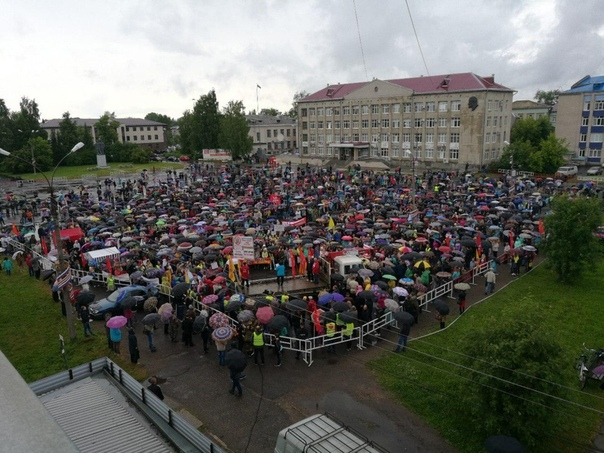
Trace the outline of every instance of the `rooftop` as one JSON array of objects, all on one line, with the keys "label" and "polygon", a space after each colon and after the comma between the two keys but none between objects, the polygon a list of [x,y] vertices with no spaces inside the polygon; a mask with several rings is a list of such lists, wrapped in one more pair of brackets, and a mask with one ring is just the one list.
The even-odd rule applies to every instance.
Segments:
[{"label": "rooftop", "polygon": [[285,125],[296,126],[296,120],[288,116],[284,115],[277,116],[259,115],[245,115],[248,124],[253,125]]},{"label": "rooftop", "polygon": [[571,86],[571,89],[565,91],[561,94],[569,94],[585,92],[604,92],[604,76],[598,76],[592,77],[588,75],[581,79]]},{"label": "rooftop", "polygon": [[[139,118],[126,117],[128,118],[115,118],[121,125],[128,126],[160,126],[162,127],[167,126],[163,123]],[[84,126],[93,127],[99,120],[99,118],[84,118],[72,117],[71,120],[75,122],[77,126]],[[60,124],[63,120],[62,118],[58,119],[53,119],[45,121],[41,124],[41,127],[50,129],[59,128]]]},{"label": "rooftop", "polygon": [[[499,91],[514,91],[511,89],[499,84],[495,83],[494,76],[485,77],[479,76],[473,73],[457,73],[459,74],[438,75],[432,76],[401,79],[394,79],[385,81],[396,85],[413,90],[415,94],[439,93],[492,90]],[[342,99],[353,92],[373,82],[362,82],[343,84],[330,85],[304,98],[299,102],[308,102],[325,100]]]},{"label": "rooftop", "polygon": [[512,110],[535,109],[542,109],[549,110],[552,106],[545,104],[540,103],[530,100],[519,100],[512,103]]}]

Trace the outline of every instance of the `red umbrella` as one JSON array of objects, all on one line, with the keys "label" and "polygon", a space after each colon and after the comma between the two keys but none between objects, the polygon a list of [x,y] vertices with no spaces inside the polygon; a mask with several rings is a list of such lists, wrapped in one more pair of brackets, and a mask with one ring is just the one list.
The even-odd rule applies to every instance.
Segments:
[{"label": "red umbrella", "polygon": [[261,324],[266,324],[274,317],[274,313],[271,307],[267,306],[264,306],[259,308],[256,313],[256,317]]},{"label": "red umbrella", "polygon": [[444,253],[449,253],[451,250],[451,248],[443,245],[438,248],[438,250]]},{"label": "red umbrella", "polygon": [[348,235],[345,236],[344,237],[343,235],[342,240],[346,240],[347,241],[352,240],[352,237]]}]

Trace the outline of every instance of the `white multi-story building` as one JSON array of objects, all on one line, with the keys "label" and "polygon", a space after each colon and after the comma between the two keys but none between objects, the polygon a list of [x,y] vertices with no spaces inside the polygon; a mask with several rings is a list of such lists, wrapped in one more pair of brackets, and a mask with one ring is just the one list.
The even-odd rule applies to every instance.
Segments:
[{"label": "white multi-story building", "polygon": [[[120,124],[117,128],[118,140],[124,143],[133,143],[145,148],[155,151],[162,151],[167,148],[167,144],[165,134],[166,125],[158,122],[137,118],[114,118]],[[77,124],[75,125],[88,128],[93,138],[95,144],[98,139],[97,129],[93,126],[100,120],[97,118],[71,118]],[[61,119],[52,119],[42,123],[41,128],[47,131],[49,138],[53,132],[58,135],[60,128]]]},{"label": "white multi-story building", "polygon": [[379,157],[391,159],[410,159],[413,153],[417,161],[439,163],[487,164],[501,156],[505,141],[509,140],[511,126],[513,90],[494,82],[494,76],[482,77],[472,73],[457,74],[389,80],[374,80],[367,82],[331,85],[298,101],[298,131],[302,157],[336,158],[346,160],[368,157]]},{"label": "white multi-story building", "polygon": [[253,140],[253,153],[258,153],[261,155],[268,156],[282,154],[288,152],[293,154],[297,147],[297,142],[296,138],[297,130],[297,125],[296,120],[286,116],[250,115],[246,115],[246,119],[250,128],[248,134]]}]

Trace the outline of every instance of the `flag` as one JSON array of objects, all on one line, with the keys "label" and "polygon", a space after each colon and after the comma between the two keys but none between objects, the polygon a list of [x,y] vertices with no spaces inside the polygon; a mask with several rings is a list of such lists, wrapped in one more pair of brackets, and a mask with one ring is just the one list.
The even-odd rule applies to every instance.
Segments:
[{"label": "flag", "polygon": [[53,289],[51,290],[55,292],[60,290],[68,284],[71,280],[71,272],[69,267],[59,275],[56,279],[52,288]]},{"label": "flag", "polygon": [[544,234],[545,232],[545,228],[544,224],[543,219],[539,219],[538,228],[538,230],[540,234]]},{"label": "flag", "polygon": [[40,238],[40,241],[43,254],[46,255],[48,254],[48,248],[45,240],[42,236],[42,238]]},{"label": "flag", "polygon": [[332,232],[335,228],[335,223],[332,217],[330,215],[329,217],[328,226],[328,230],[332,230]]},{"label": "flag", "polygon": [[511,249],[515,248],[514,247],[514,234],[512,230],[510,230],[509,237],[509,244]]},{"label": "flag", "polygon": [[107,272],[110,274],[114,273],[113,272],[111,264],[110,258],[108,255],[106,259],[106,264]]},{"label": "flag", "polygon": [[228,272],[228,276],[231,281],[235,281],[236,280],[235,271],[235,266],[233,260],[232,255],[229,255],[228,264],[228,268],[229,268]]},{"label": "flag", "polygon": [[20,234],[19,230],[13,221],[12,226],[12,232],[13,234],[18,236]]},{"label": "flag", "polygon": [[261,86],[257,84],[257,88],[260,89],[261,89]]}]

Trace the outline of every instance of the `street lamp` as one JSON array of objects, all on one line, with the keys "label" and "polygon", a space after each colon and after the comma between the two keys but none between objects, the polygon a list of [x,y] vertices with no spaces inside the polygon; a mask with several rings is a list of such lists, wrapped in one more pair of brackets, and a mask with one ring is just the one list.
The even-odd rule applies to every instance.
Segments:
[{"label": "street lamp", "polygon": [[[37,169],[40,174],[42,174],[48,185],[50,194],[51,211],[53,219],[55,222],[54,234],[56,246],[58,250],[59,270],[59,274],[63,273],[67,268],[60,232],[60,212],[58,208],[57,202],[54,197],[54,187],[53,183],[55,174],[63,160],[73,153],[84,147],[84,143],[78,142],[57,164],[53,170],[50,180],[42,170]],[[69,335],[72,340],[76,338],[76,333],[75,329],[73,313],[70,306],[70,300],[69,293],[65,285],[62,290],[63,292],[63,301],[66,307],[66,315],[68,323],[68,327]],[[4,149],[0,148],[0,155],[15,158],[29,164],[27,160],[12,154]]]}]

